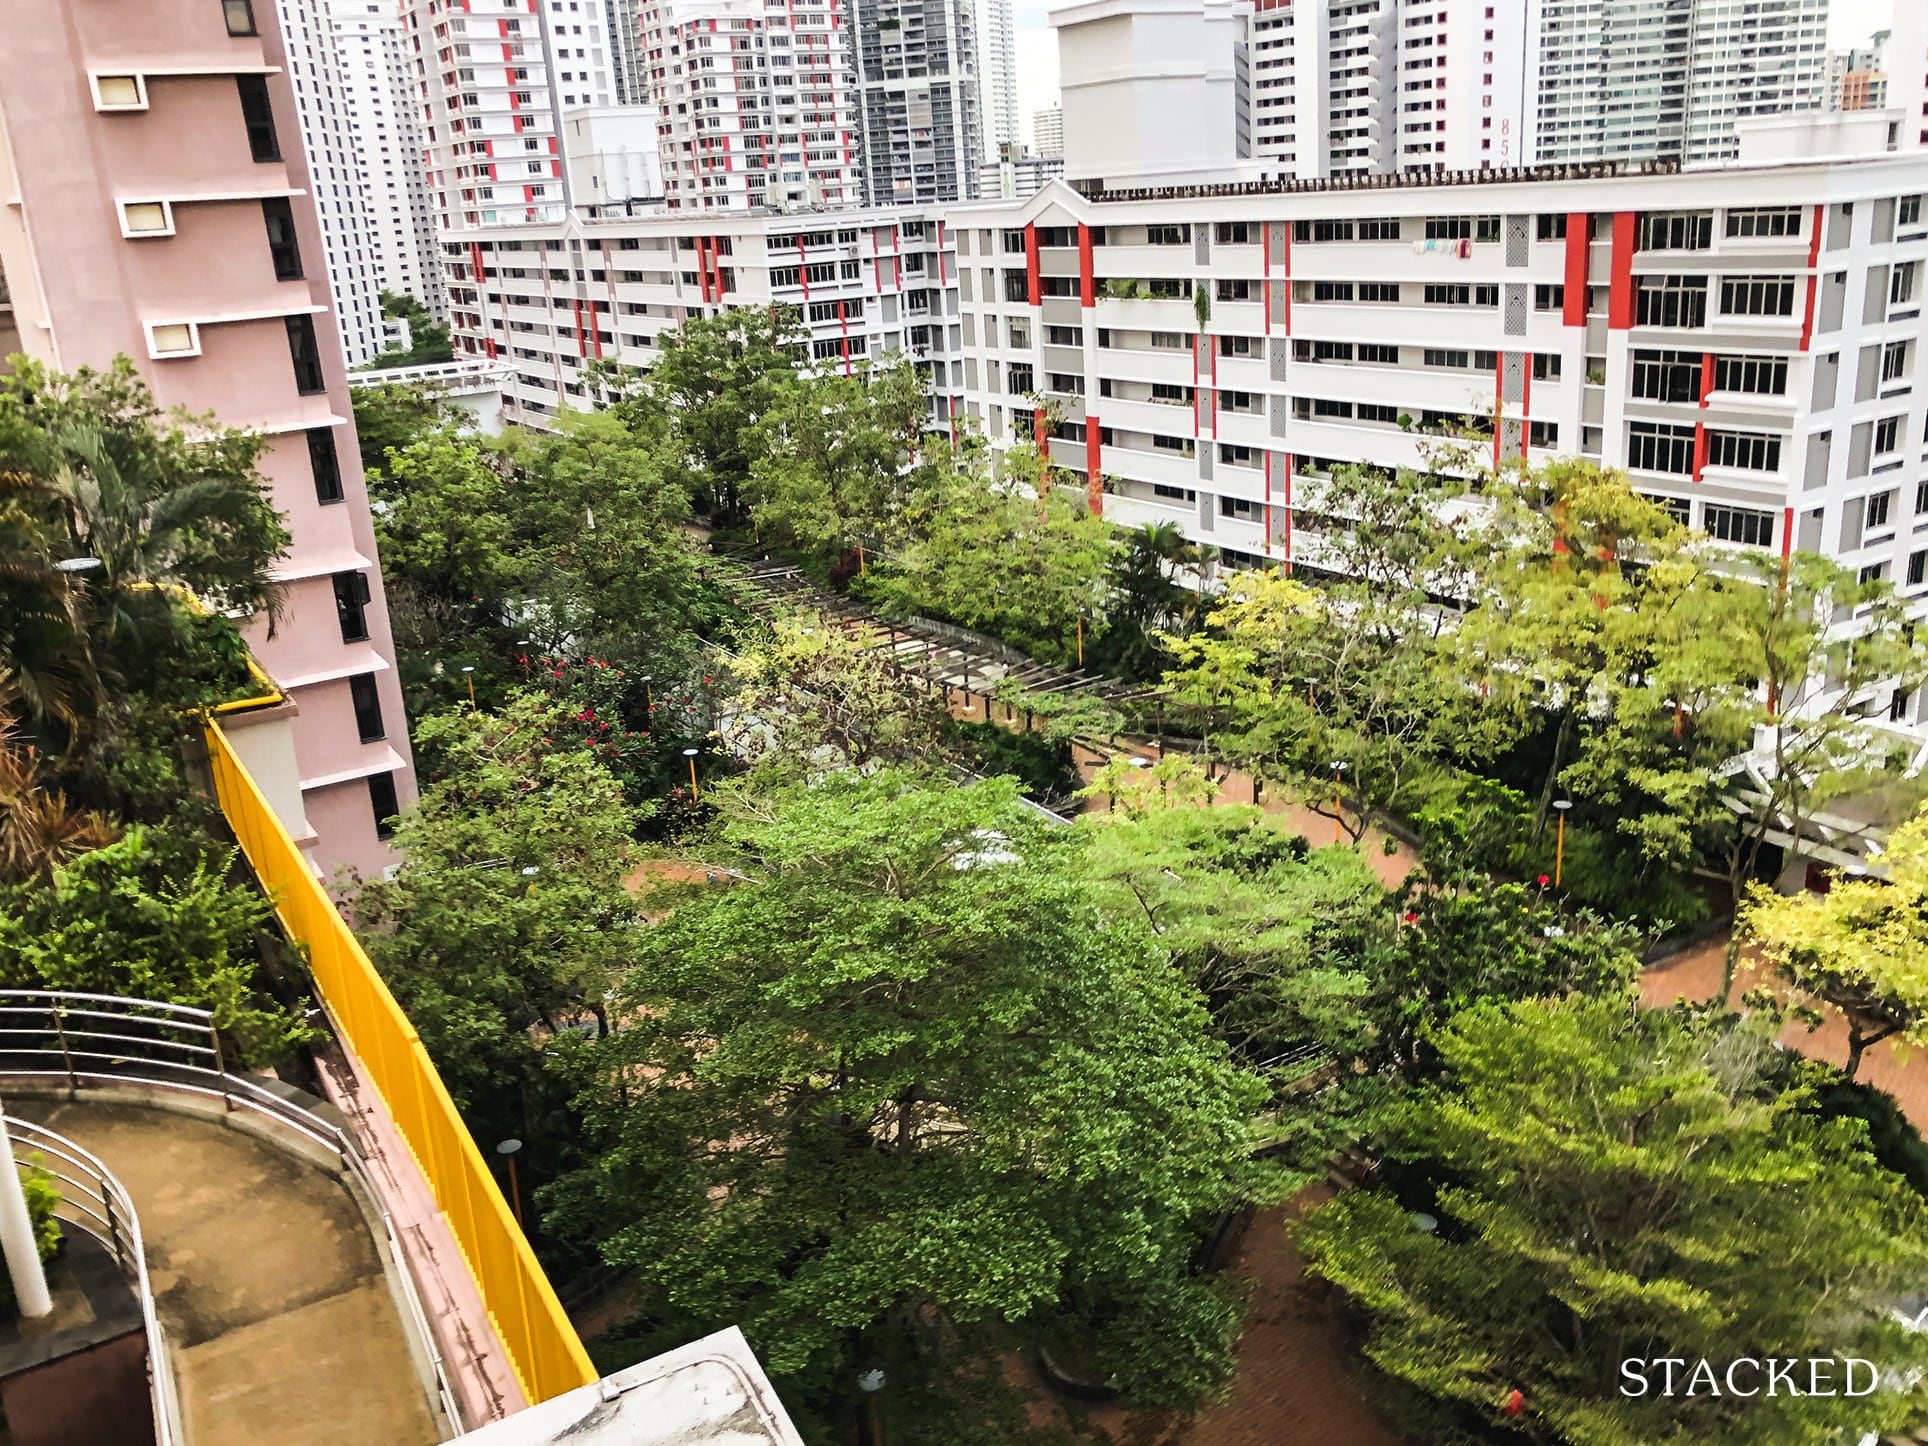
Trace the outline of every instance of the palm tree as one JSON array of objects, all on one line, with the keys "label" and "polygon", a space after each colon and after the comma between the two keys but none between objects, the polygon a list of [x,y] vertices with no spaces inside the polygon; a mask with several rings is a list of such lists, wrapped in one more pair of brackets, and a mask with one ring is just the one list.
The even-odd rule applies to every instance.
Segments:
[{"label": "palm tree", "polygon": [[99,691],[79,607],[80,597],[70,575],[58,567],[49,541],[59,502],[58,492],[38,476],[0,465],[0,704],[11,703],[38,722],[52,724],[71,738],[97,706]]}]

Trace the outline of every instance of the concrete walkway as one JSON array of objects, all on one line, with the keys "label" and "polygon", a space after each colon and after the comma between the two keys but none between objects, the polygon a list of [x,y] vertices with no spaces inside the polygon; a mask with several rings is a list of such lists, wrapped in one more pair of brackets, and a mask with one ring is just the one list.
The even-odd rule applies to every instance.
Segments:
[{"label": "concrete walkway", "polygon": [[7,1108],[63,1134],[98,1156],[130,1193],[144,1233],[150,1274],[179,1389],[186,1446],[339,1446],[343,1443],[425,1446],[440,1439],[365,1218],[344,1186],[333,1177],[238,1130],[210,1121],[146,1106],[11,1098]]}]

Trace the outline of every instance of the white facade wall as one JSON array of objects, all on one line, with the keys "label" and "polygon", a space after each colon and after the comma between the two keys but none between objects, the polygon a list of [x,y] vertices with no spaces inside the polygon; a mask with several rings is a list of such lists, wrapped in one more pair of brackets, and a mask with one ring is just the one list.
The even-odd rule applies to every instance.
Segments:
[{"label": "white facade wall", "polygon": [[646,217],[572,215],[560,223],[535,227],[485,228],[445,239],[444,254],[458,359],[489,359],[512,367],[503,388],[506,419],[527,425],[548,426],[562,409],[588,407],[580,371],[596,360],[647,369],[658,354],[659,338],[688,318],[780,302],[800,308],[810,331],[816,364],[840,369],[902,351],[916,359],[932,390],[933,424],[949,426],[961,388],[956,256],[941,214],[902,208],[876,208],[806,216],[660,213]]},{"label": "white facade wall", "polygon": [[1928,5],[1904,2],[1897,5],[1890,34],[1885,46],[1884,59],[1887,76],[1887,105],[1902,112],[1899,142],[1904,147],[1928,146]]},{"label": "white facade wall", "polygon": [[447,319],[436,249],[434,217],[429,207],[411,68],[404,51],[400,12],[383,0],[329,0],[328,11],[340,97],[351,151],[357,160],[366,221],[364,235],[376,288],[414,297],[439,319]]},{"label": "white facade wall", "polygon": [[1067,179],[1103,180],[1113,185],[1208,175],[1229,179],[1250,156],[1252,141],[1247,79],[1249,6],[1232,0],[1089,0],[1050,13],[1058,38]]},{"label": "white facade wall", "polygon": [[[1026,201],[953,209],[959,264],[975,282],[962,296],[965,413],[999,448],[1030,428],[1032,387],[1059,403],[1066,421],[1050,451],[1067,473],[1090,475],[1094,437],[1104,514],[1125,525],[1172,520],[1238,567],[1272,563],[1317,568],[1323,549],[1319,483],[1336,462],[1424,468],[1443,420],[1499,418],[1497,448],[1508,463],[1577,454],[1629,472],[1635,486],[1723,540],[1816,551],[1894,581],[1913,609],[1928,617],[1928,333],[1922,302],[1928,282],[1928,157],[1904,154],[1841,163],[1561,180],[1506,176],[1487,183],[1238,193],[1200,186],[1125,200],[1090,200],[1059,184]],[[1154,281],[1171,299],[1111,299],[1106,280]],[[1078,227],[1091,227],[1093,305],[1082,306]],[[1036,238],[1043,297],[1023,297],[1027,237]],[[1212,286],[1212,321],[1201,340],[1188,290]]]},{"label": "white facade wall", "polygon": [[563,149],[573,205],[590,208],[660,202],[666,192],[658,152],[660,118],[653,105],[624,105],[564,111]]},{"label": "white facade wall", "polygon": [[305,150],[308,156],[331,293],[347,364],[352,368],[370,360],[381,347],[378,258],[370,242],[371,221],[330,21],[322,0],[276,0],[287,51],[287,64]]},{"label": "white facade wall", "polygon": [[605,7],[597,0],[472,0],[468,8],[456,9],[434,0],[402,0],[407,42],[415,69],[428,197],[441,229],[558,221],[568,210],[567,179],[560,147],[563,109],[614,104],[615,95]]}]

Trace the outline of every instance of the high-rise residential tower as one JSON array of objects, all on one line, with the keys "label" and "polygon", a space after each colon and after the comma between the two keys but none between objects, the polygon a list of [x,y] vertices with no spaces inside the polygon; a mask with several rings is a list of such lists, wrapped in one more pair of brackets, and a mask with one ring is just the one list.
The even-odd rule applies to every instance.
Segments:
[{"label": "high-rise residential tower", "polygon": [[1736,121],[1747,118],[1822,107],[1826,98],[1826,43],[1828,0],[1603,0],[1584,6],[1556,0],[1533,0],[1528,32],[1535,54],[1532,101],[1536,112],[1532,158],[1545,163],[1675,156],[1690,164],[1729,160],[1737,154]]},{"label": "high-rise residential tower", "polygon": [[320,226],[326,273],[346,361],[352,368],[372,358],[381,346],[378,267],[370,241],[371,225],[334,36],[325,0],[251,0],[277,9],[286,51],[287,68],[312,181],[314,207]]},{"label": "high-rise residential tower", "polygon": [[857,0],[854,11],[857,34],[857,101],[861,122],[866,198],[870,204],[921,203],[969,199],[975,194],[982,149],[976,23],[968,0]]},{"label": "high-rise residential tower", "polygon": [[734,210],[765,205],[781,210],[859,204],[863,183],[852,81],[849,15],[836,0],[645,0],[640,15],[644,100],[660,113],[659,154],[668,205],[674,209]]},{"label": "high-rise residential tower", "polygon": [[268,439],[258,465],[293,538],[277,569],[283,608],[274,628],[250,625],[250,646],[296,708],[291,723],[299,779],[274,780],[291,832],[326,876],[343,865],[374,873],[390,861],[382,823],[415,796],[403,708],[316,208],[317,182],[302,148],[292,70],[309,59],[285,53],[272,0],[143,0],[135,26],[126,7],[98,0],[64,0],[11,14],[0,59],[0,261],[12,332],[0,342],[65,371],[131,357],[162,407],[182,406]]},{"label": "high-rise residential tower", "polygon": [[606,8],[601,0],[467,0],[458,8],[438,0],[401,0],[408,45],[416,68],[428,201],[442,229],[558,220],[568,209],[567,181],[560,148],[564,110],[611,104],[616,97]]},{"label": "high-rise residential tower", "polygon": [[1037,157],[1044,160],[1062,159],[1064,130],[1062,106],[1054,106],[1034,112],[1032,122],[1032,148]]},{"label": "high-rise residential tower", "polygon": [[404,48],[401,15],[391,0],[327,0],[338,91],[343,109],[347,141],[358,171],[365,225],[363,240],[377,288],[413,297],[437,316],[446,319],[446,303],[440,282],[434,218],[428,202],[416,96],[419,91]]},{"label": "high-rise residential tower", "polygon": [[[982,136],[986,159],[995,160],[1006,154],[1016,156],[1022,143],[1016,79],[1016,40],[1011,0],[975,0],[978,64],[982,102]],[[1010,146],[1008,154],[1000,148]]]}]

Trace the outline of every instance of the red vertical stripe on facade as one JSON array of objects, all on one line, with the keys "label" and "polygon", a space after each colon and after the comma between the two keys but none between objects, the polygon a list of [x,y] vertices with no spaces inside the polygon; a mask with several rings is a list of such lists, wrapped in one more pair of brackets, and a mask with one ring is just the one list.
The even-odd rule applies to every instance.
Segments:
[{"label": "red vertical stripe on facade", "polygon": [[1284,528],[1284,552],[1285,572],[1290,575],[1292,568],[1292,548],[1293,526],[1292,499],[1292,480],[1294,468],[1294,455],[1287,451],[1284,455],[1284,505],[1285,509]]},{"label": "red vertical stripe on facade", "polygon": [[1565,326],[1584,326],[1587,315],[1587,292],[1589,281],[1590,247],[1590,215],[1586,213],[1569,213],[1567,220],[1563,320]]},{"label": "red vertical stripe on facade", "polygon": [[1270,223],[1261,223],[1262,261],[1262,284],[1263,332],[1269,337],[1272,325],[1270,281],[1271,277],[1270,236]]},{"label": "red vertical stripe on facade", "polygon": [[1784,563],[1790,558],[1793,543],[1794,521],[1794,508],[1789,506],[1784,509],[1780,556]]},{"label": "red vertical stripe on facade", "polygon": [[1707,430],[1704,422],[1697,421],[1695,425],[1694,452],[1694,461],[1692,481],[1697,484],[1701,482],[1708,457],[1708,441]]},{"label": "red vertical stripe on facade", "polygon": [[1533,357],[1532,353],[1526,353],[1523,358],[1522,440],[1520,457],[1523,465],[1529,463],[1528,453],[1531,435],[1531,392]]},{"label": "red vertical stripe on facade", "polygon": [[1102,430],[1098,417],[1087,415],[1085,419],[1087,463],[1087,496],[1088,508],[1092,516],[1102,516]]},{"label": "red vertical stripe on facade", "polygon": [[807,264],[806,255],[802,240],[802,233],[799,231],[797,239],[800,279],[802,286],[804,299],[807,303],[809,296],[809,286],[807,274]]},{"label": "red vertical stripe on facade", "polygon": [[1028,224],[1024,229],[1029,305],[1040,305],[1042,299],[1040,258],[1035,224]]},{"label": "red vertical stripe on facade", "polygon": [[575,323],[579,357],[587,358],[587,342],[583,332],[583,326],[582,305],[579,299],[571,298],[571,304]]},{"label": "red vertical stripe on facade", "polygon": [[1079,265],[1080,273],[1080,301],[1083,308],[1095,307],[1095,270],[1094,249],[1090,226],[1079,224],[1078,231]]},{"label": "red vertical stripe on facade", "polygon": [[1812,342],[1819,277],[1815,274],[1820,254],[1825,207],[1817,203],[1813,208],[1810,226],[1811,232],[1808,259],[1809,274],[1806,280],[1806,291],[1801,339],[1801,351],[1808,352]]},{"label": "red vertical stripe on facade", "polygon": [[1496,473],[1501,469],[1503,460],[1502,453],[1502,441],[1504,410],[1503,377],[1506,354],[1502,352],[1497,354],[1495,380],[1494,440],[1493,448],[1494,468]]},{"label": "red vertical stripe on facade", "polygon": [[1284,313],[1283,320],[1284,333],[1289,338],[1292,332],[1292,232],[1289,226],[1283,228],[1283,251],[1284,284],[1282,289]]},{"label": "red vertical stripe on facade", "polygon": [[1614,213],[1611,249],[1610,295],[1608,323],[1611,330],[1630,330],[1636,313],[1632,269],[1638,215],[1633,212]]},{"label": "red vertical stripe on facade", "polygon": [[1716,367],[1715,355],[1710,352],[1702,354],[1702,374],[1699,397],[1699,406],[1704,409],[1708,406],[1710,397],[1715,385]]}]

